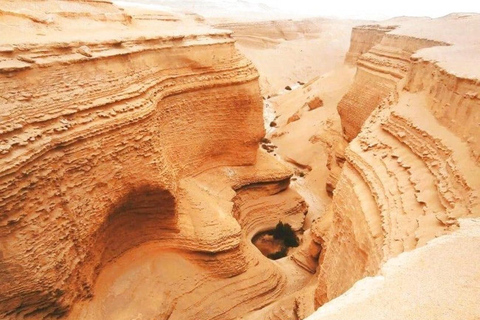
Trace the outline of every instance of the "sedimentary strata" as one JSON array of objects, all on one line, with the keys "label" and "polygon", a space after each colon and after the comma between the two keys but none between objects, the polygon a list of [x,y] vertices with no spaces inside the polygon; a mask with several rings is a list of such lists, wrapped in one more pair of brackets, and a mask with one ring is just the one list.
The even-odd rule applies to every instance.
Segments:
[{"label": "sedimentary strata", "polygon": [[[106,1],[5,1],[0,4],[2,28],[0,48],[0,213],[0,313],[2,318],[60,316],[69,315],[74,319],[92,319],[148,317],[179,319],[230,319],[270,302],[282,293],[286,276],[250,244],[247,235],[250,230],[276,222],[282,213],[294,217],[296,227],[300,228],[306,208],[302,198],[288,190],[289,171],[270,164],[257,171],[261,163],[270,163],[268,158],[257,159],[258,144],[263,136],[262,105],[255,67],[235,49],[230,31],[218,30],[198,23],[198,17],[136,11],[129,14]],[[267,222],[259,220],[253,204],[244,210],[235,210],[251,202],[237,200],[255,184],[266,187],[264,197],[284,198],[281,210]],[[154,272],[141,273],[144,267],[155,266],[160,273],[179,263],[198,282],[184,283],[175,278],[167,279]],[[147,306],[134,300],[149,295],[148,285],[171,287],[174,279],[179,285]],[[143,276],[134,278],[146,288],[138,291],[125,279],[134,272]],[[270,186],[276,183],[285,197],[269,194]],[[215,290],[231,303],[219,305]],[[214,170],[225,166],[246,166],[239,169]],[[204,181],[224,181],[214,188]],[[235,179],[235,170],[246,171]],[[119,299],[110,303],[112,295]]]},{"label": "sedimentary strata", "polygon": [[[477,96],[480,90],[477,80],[480,74],[472,64],[468,75],[452,62],[462,57],[456,55],[460,48],[468,50],[470,55],[475,55],[476,47],[464,45],[472,39],[458,37],[454,42],[451,35],[460,34],[460,22],[467,23],[475,30],[480,26],[478,15],[457,16],[453,15],[436,20],[405,22],[378,38],[384,27],[379,30],[369,27],[361,32],[353,32],[354,37],[365,36],[365,40],[357,39],[352,43],[350,57],[357,56],[357,73],[353,85],[338,106],[345,137],[351,141],[345,152],[346,161],[333,195],[332,206],[325,216],[314,224],[311,231],[323,248],[320,258],[319,284],[316,293],[317,304],[321,305],[345,292],[359,279],[376,274],[383,263],[399,254],[425,245],[428,241],[457,229],[461,217],[479,217],[480,171],[478,156],[478,127],[480,104]],[[353,44],[369,41],[371,48],[367,52]],[[441,26],[452,31],[446,36],[432,31]]]}]

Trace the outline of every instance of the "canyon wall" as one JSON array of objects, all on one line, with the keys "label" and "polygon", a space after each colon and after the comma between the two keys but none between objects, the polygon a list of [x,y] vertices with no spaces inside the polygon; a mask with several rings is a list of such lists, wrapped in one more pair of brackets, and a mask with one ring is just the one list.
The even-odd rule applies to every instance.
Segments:
[{"label": "canyon wall", "polygon": [[[451,16],[438,19],[421,19],[402,23],[396,27],[369,27],[353,33],[349,57],[357,57],[357,72],[353,85],[338,105],[345,137],[351,141],[345,152],[346,161],[333,194],[332,204],[325,216],[317,220],[312,227],[313,238],[324,246],[320,258],[319,282],[316,292],[316,302],[320,306],[345,292],[359,279],[375,275],[386,261],[402,253],[425,245],[428,241],[458,228],[458,219],[464,217],[478,217],[480,206],[480,172],[478,148],[480,112],[480,92],[478,67],[471,61],[461,59],[465,56],[474,57],[478,49],[475,45],[474,31],[469,37],[460,36],[466,23],[474,30],[480,29],[479,15]],[[451,32],[441,34],[446,28]]]},{"label": "canyon wall", "polygon": [[346,55],[345,59],[345,63],[352,65],[356,65],[358,58],[362,55],[370,50],[374,46],[380,43],[384,36],[386,32],[393,30],[396,27],[392,26],[370,25],[363,25],[356,27],[352,28],[350,43],[350,47]]},{"label": "canyon wall", "polygon": [[[268,260],[248,274],[249,266],[259,265],[244,248],[240,225],[232,215],[234,190],[246,185],[279,180],[283,182],[281,191],[287,189],[290,173],[280,168],[260,174],[256,170],[258,143],[263,135],[262,103],[255,68],[235,48],[229,32],[198,24],[194,17],[164,14],[127,13],[106,1],[31,1],[0,3],[2,34],[0,46],[0,313],[2,318],[60,316],[66,315],[74,304],[94,297],[103,304],[100,291],[94,289],[98,276],[106,266],[143,244],[154,242],[162,250],[175,250],[174,261],[192,261],[213,279],[224,278],[223,287],[232,294],[241,289],[243,293],[224,306],[212,308],[219,303],[211,294],[216,287],[205,285],[198,295],[184,295],[183,305],[177,300],[166,300],[152,316],[176,318],[232,318],[271,300],[281,293],[283,277]],[[212,189],[192,177],[219,167],[250,165],[253,174],[243,175],[243,181],[218,186],[214,197]],[[85,308],[84,314],[74,314],[72,318],[105,319],[122,307],[117,304],[111,307]],[[306,210],[299,197],[289,193],[295,208],[285,205],[286,211],[303,215]],[[247,287],[235,286],[241,280],[234,277],[245,273]],[[222,171],[222,176],[235,175],[233,171]],[[255,296],[262,297],[262,302],[248,300]],[[142,256],[157,257],[147,250]],[[187,288],[179,286],[177,297]],[[192,298],[201,299],[191,307]]]},{"label": "canyon wall", "polygon": [[[459,253],[462,239],[477,235],[473,218],[480,213],[480,87],[476,57],[480,51],[472,35],[480,34],[480,17],[473,15],[453,15],[438,19],[399,19],[354,29],[346,62],[358,69],[348,93],[354,70],[346,66],[269,102],[278,103],[278,130],[272,133],[266,150],[294,165],[296,192],[289,187],[293,172],[257,146],[264,134],[261,95],[256,67],[236,50],[231,32],[204,25],[200,16],[120,9],[104,0],[64,1],[2,1],[0,10],[0,207],[0,317],[7,319],[39,318],[99,319],[275,319],[304,317],[313,310],[313,290],[317,307],[344,293],[361,278],[376,275],[394,257],[423,246],[419,260],[428,261],[439,254],[439,245],[424,245],[431,239],[450,233],[456,239],[449,250]],[[322,46],[337,34],[344,40],[346,23],[310,21],[301,23],[279,22],[222,25],[237,30],[243,46],[271,63],[273,79],[281,63],[272,60],[271,50],[286,52],[291,61],[311,61],[291,51],[291,47],[306,48],[317,39]],[[293,257],[276,262],[267,259],[251,243],[252,236],[273,227],[280,219],[291,224],[296,231],[311,225]],[[283,87],[283,80],[298,82],[297,72],[289,73],[263,93]],[[335,52],[344,45],[341,40],[327,64],[344,58]],[[456,266],[465,275],[473,263]],[[256,25],[262,27],[253,38],[248,34]],[[470,36],[464,34],[465,23],[473,30]],[[350,143],[345,150],[340,131]],[[359,284],[371,289],[369,278]],[[316,270],[319,281],[309,281]],[[303,66],[298,74],[313,70]],[[326,30],[329,37],[318,36]]]},{"label": "canyon wall", "polygon": [[346,63],[356,63],[357,71],[354,84],[340,102],[338,106],[338,111],[340,115],[345,138],[349,141],[356,137],[365,121],[373,111],[377,107],[387,98],[397,91],[397,85],[401,90],[402,83],[410,69],[410,56],[415,52],[420,49],[444,44],[442,42],[425,39],[419,39],[402,35],[396,35],[387,33],[395,27],[370,26],[366,28],[357,28],[353,30],[350,49],[346,59]]}]

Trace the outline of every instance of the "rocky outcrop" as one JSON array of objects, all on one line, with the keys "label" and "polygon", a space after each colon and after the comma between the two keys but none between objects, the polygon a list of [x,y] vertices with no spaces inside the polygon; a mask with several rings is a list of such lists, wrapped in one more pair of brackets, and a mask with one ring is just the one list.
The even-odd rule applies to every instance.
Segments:
[{"label": "rocky outcrop", "polygon": [[[254,203],[234,214],[257,217],[237,221],[232,213],[233,208],[247,205],[233,200],[237,189],[239,198],[245,185],[268,184],[278,180],[286,199],[280,207],[300,226],[306,207],[301,198],[287,189],[290,173],[266,160],[257,160],[258,143],[263,136],[262,105],[255,67],[235,49],[229,32],[198,24],[195,18],[162,14],[126,13],[106,1],[32,1],[0,3],[3,36],[0,42],[0,113],[0,313],[2,318],[60,316],[67,314],[73,305],[79,305],[71,315],[72,319],[105,319],[111,317],[132,319],[142,312],[156,318],[183,319],[232,318],[268,303],[281,294],[285,276],[249,244],[241,226],[251,225],[254,230],[267,223],[258,219]],[[149,304],[148,308],[131,297],[153,292],[153,285],[172,288],[171,279],[163,281],[159,274],[169,274],[169,264],[160,264],[161,258],[183,265],[194,280],[193,287],[184,282]],[[139,293],[127,280],[134,270],[146,276],[134,278],[146,288]],[[224,166],[243,166],[245,174],[236,174],[234,169],[215,170]],[[218,294],[224,294],[232,304],[218,305]],[[271,207],[280,196],[267,192],[261,196],[278,198],[267,200]],[[215,188],[201,181],[221,181]],[[157,265],[158,274],[144,268]],[[120,294],[126,287],[132,295]]]},{"label": "rocky outcrop", "polygon": [[[345,153],[346,161],[333,196],[332,205],[323,218],[316,221],[312,228],[313,239],[323,245],[320,257],[319,283],[316,293],[317,304],[321,305],[345,292],[359,279],[377,274],[382,264],[401,253],[423,246],[430,240],[450,232],[458,228],[458,219],[462,217],[479,217],[480,169],[478,158],[478,98],[478,72],[465,75],[449,62],[459,58],[455,55],[461,43],[447,43],[445,37],[421,33],[439,27],[439,23],[456,33],[458,17],[452,16],[436,20],[416,21],[385,34],[379,44],[372,45],[370,50],[359,57],[357,63],[357,74],[351,89],[344,97],[338,106],[344,132],[351,141]],[[475,30],[480,27],[478,16],[473,15],[461,19]],[[474,47],[470,47],[470,54],[476,52]],[[369,38],[375,39],[378,31]]]},{"label": "rocky outcrop", "polygon": [[394,27],[371,26],[366,28],[358,28],[352,32],[352,42],[346,61],[357,64],[357,71],[354,83],[347,94],[343,97],[338,106],[338,111],[340,115],[345,138],[349,141],[356,137],[365,121],[374,110],[388,99],[394,99],[397,89],[402,89],[403,81],[411,69],[410,56],[419,49],[446,44],[442,42],[397,35],[389,33]]},{"label": "rocky outcrop", "polygon": [[356,65],[358,58],[363,54],[367,52],[374,46],[380,43],[386,33],[396,28],[393,26],[369,25],[363,25],[356,27],[352,28],[351,38],[350,43],[350,47],[346,55],[345,59],[345,63],[352,65]]},{"label": "rocky outcrop", "polygon": [[126,252],[114,262],[105,266],[96,280],[93,299],[76,304],[68,319],[104,319],[113,317],[117,319],[147,318],[174,319],[234,319],[272,303],[289,292],[287,271],[262,255],[250,241],[257,231],[271,228],[281,219],[290,222],[297,229],[301,228],[307,208],[302,198],[288,188],[288,180],[292,173],[265,153],[259,153],[254,166],[230,166],[211,169],[193,177],[187,177],[180,180],[177,195],[177,205],[179,234],[145,243]]},{"label": "rocky outcrop", "polygon": [[[441,54],[434,50],[425,49],[412,56],[412,65],[411,72],[405,87],[410,93],[424,93],[423,97],[427,100],[425,104],[432,115],[446,128],[467,143],[473,158],[480,162],[480,128],[479,124],[480,114],[480,89],[477,78],[472,69],[468,70],[468,66],[461,66],[469,73],[456,72],[455,67],[448,65],[448,61],[442,62],[437,56]],[[449,60],[457,59],[468,64],[469,55],[477,56],[479,49],[475,47],[459,48],[449,47],[442,50],[448,56],[455,56]],[[440,60],[439,64],[435,62]]]}]

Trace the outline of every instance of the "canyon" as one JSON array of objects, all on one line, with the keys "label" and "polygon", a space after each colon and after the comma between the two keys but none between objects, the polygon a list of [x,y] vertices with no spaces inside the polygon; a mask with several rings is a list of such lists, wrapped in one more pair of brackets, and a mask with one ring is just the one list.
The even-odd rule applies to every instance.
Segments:
[{"label": "canyon", "polygon": [[[310,319],[479,319],[480,213],[480,83],[479,54],[480,14],[452,14],[438,19],[402,17],[380,22],[325,19],[254,21],[206,18],[194,13],[171,12],[119,6],[109,1],[22,0],[0,1],[0,319]],[[290,248],[286,257],[276,260],[267,259],[251,241],[280,222],[289,224],[298,236],[299,247]]]}]

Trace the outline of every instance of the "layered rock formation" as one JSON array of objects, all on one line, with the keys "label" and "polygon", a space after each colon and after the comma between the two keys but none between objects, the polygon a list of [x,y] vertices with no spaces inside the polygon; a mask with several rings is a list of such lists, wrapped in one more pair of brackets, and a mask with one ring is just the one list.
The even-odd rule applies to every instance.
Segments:
[{"label": "layered rock formation", "polygon": [[[101,271],[95,285],[93,299],[76,304],[68,319],[130,319],[134,318],[148,319],[153,317],[163,319],[234,319],[271,303],[290,292],[286,271],[263,256],[250,241],[255,233],[272,227],[281,219],[289,222],[297,229],[301,228],[307,207],[302,198],[288,187],[290,171],[265,154],[259,153],[255,166],[224,167],[208,170],[194,177],[187,177],[180,180],[177,194],[180,234],[167,239],[157,239],[131,249]],[[193,238],[198,243],[190,243]]]},{"label": "layered rock formation", "polygon": [[395,29],[395,26],[369,25],[363,25],[352,28],[350,46],[345,58],[345,63],[352,65],[356,65],[358,58],[363,54],[367,52],[374,46],[380,43],[387,32]]},{"label": "layered rock formation", "polygon": [[[285,214],[297,228],[301,228],[306,206],[301,197],[287,188],[290,172],[264,155],[257,155],[258,143],[263,136],[262,105],[256,71],[250,62],[237,52],[229,32],[198,24],[196,17],[137,11],[130,15],[106,1],[32,1],[5,1],[0,4],[2,35],[0,46],[1,121],[0,127],[0,313],[2,318],[59,317],[69,314],[72,319],[131,319],[135,318],[204,319],[231,319],[267,304],[284,293],[285,273],[257,251],[247,238],[256,230],[269,227]],[[262,217],[265,203],[275,210],[275,215]],[[180,276],[171,270],[177,267],[186,272]],[[228,299],[228,303],[218,304],[220,298]]]},{"label": "layered rock formation", "polygon": [[356,80],[351,88],[338,105],[338,110],[341,117],[345,137],[349,142],[359,133],[363,124],[376,107],[398,89],[397,85],[402,86],[401,80],[405,78],[410,70],[410,56],[419,49],[445,44],[441,42],[387,33],[395,27],[367,26],[353,29],[350,49],[346,59],[346,63],[356,63],[357,67]]},{"label": "layered rock formation", "polygon": [[[428,241],[458,228],[458,219],[462,217],[479,217],[480,171],[478,153],[480,92],[478,67],[461,58],[465,56],[474,57],[477,51],[474,35],[462,36],[463,25],[468,24],[472,30],[480,30],[480,17],[476,15],[452,15],[437,20],[419,19],[412,21],[390,21],[397,26],[395,30],[385,33],[386,26],[377,29],[370,27],[353,33],[353,37],[361,37],[353,41],[348,57],[357,57],[357,72],[353,85],[338,106],[345,137],[352,140],[345,152],[346,160],[334,194],[331,208],[323,218],[316,221],[312,229],[315,240],[323,245],[320,261],[319,284],[316,293],[317,304],[321,305],[345,292],[359,279],[377,273],[384,262],[399,254],[422,246]],[[448,33],[440,34],[438,30],[449,29]],[[367,47],[372,47],[365,53],[361,54]],[[461,67],[465,63],[471,68]]]},{"label": "layered rock formation", "polygon": [[[381,275],[362,280],[348,294],[315,313],[312,319],[344,319],[363,304],[365,318],[375,316],[388,300],[411,311],[419,300],[424,305],[442,304],[440,317],[477,317],[480,313],[472,306],[478,293],[474,272],[478,254],[460,265],[450,261],[431,269],[432,257],[463,259],[478,242],[478,217],[480,210],[480,96],[477,40],[472,36],[480,33],[480,18],[475,15],[453,15],[438,19],[399,19],[353,29],[346,66],[303,84],[297,76],[319,71],[302,64],[298,70],[267,73],[263,81],[263,93],[277,92],[284,80],[295,82],[287,93],[265,101],[278,112],[262,152],[257,147],[264,134],[261,96],[256,69],[235,47],[231,32],[206,26],[200,16],[118,9],[108,1],[5,1],[0,4],[1,35],[0,46],[0,318],[10,319],[63,317],[71,319],[303,319],[317,307],[341,295],[365,276]],[[272,49],[287,53],[292,65],[303,58],[292,47],[302,50],[318,40],[320,46],[341,34],[340,40],[324,61],[333,66],[344,57],[337,52],[343,45],[345,24],[320,20],[222,24],[238,32],[239,45],[267,71],[287,62],[270,61]],[[265,258],[250,241],[254,235],[273,227],[280,219],[299,231],[303,241],[290,257],[274,262]],[[447,308],[445,296],[436,294],[435,272],[446,278],[454,269],[462,276],[444,284],[461,300]],[[392,286],[415,291],[415,277],[427,277],[424,287],[407,299],[391,293]],[[428,313],[398,312],[405,317],[432,316]],[[465,36],[465,23],[474,31]],[[281,164],[269,152],[292,167]],[[429,273],[418,269],[429,265]]]}]

